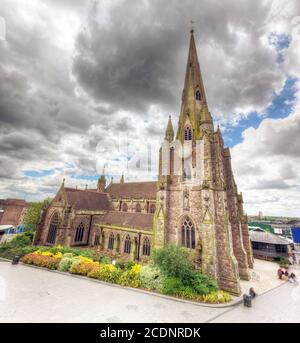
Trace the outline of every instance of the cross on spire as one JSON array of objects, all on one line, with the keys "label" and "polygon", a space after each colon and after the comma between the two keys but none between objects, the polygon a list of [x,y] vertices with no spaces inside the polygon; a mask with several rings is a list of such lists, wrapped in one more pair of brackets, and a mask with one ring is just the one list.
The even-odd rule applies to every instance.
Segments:
[{"label": "cross on spire", "polygon": [[191,27],[190,32],[193,33],[194,31],[194,23],[196,23],[192,20],[190,20],[190,23]]}]

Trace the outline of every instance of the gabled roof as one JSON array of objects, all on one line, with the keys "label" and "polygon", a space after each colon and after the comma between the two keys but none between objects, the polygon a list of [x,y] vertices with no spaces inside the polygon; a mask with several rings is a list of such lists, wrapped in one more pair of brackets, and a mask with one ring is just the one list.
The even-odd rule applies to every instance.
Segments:
[{"label": "gabled roof", "polygon": [[80,190],[69,188],[64,188],[67,199],[67,203],[71,206],[76,210],[103,210],[107,211],[111,209],[110,201],[108,194],[104,193],[91,191],[87,190]]},{"label": "gabled roof", "polygon": [[134,228],[152,229],[153,225],[153,219],[154,215],[153,214],[122,212],[107,212],[103,217],[99,223],[100,224],[118,226]]},{"label": "gabled roof", "polygon": [[287,245],[291,244],[284,238],[268,232],[254,231],[249,231],[251,241],[254,242],[258,242],[272,244],[283,245]]},{"label": "gabled roof", "polygon": [[151,181],[149,182],[136,182],[116,183],[112,183],[106,188],[106,192],[109,194],[112,199],[126,198],[137,199],[149,199],[156,200],[156,191],[157,185],[156,181]]}]

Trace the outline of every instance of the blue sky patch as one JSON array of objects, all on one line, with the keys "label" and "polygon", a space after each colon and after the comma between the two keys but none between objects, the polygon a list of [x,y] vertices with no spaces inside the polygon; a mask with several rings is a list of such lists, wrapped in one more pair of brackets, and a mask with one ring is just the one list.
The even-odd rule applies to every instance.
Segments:
[{"label": "blue sky patch", "polygon": [[280,64],[284,61],[283,54],[283,50],[284,50],[289,47],[291,40],[291,36],[286,34],[285,34],[271,33],[268,38],[269,40],[269,44],[275,48],[277,53],[276,61],[279,65]]},{"label": "blue sky patch", "polygon": [[27,170],[23,171],[23,174],[28,177],[32,177],[36,178],[45,177],[51,175],[53,175],[55,171],[55,169],[51,169],[47,170]]},{"label": "blue sky patch", "polygon": [[99,176],[100,175],[71,175],[72,180],[73,179],[82,180],[86,180],[91,181],[98,180]]},{"label": "blue sky patch", "polygon": [[272,118],[277,119],[286,117],[292,112],[296,97],[297,88],[296,87],[297,78],[287,78],[283,88],[279,94],[273,93],[273,99],[271,105],[267,107],[266,111],[262,113],[253,112],[249,113],[246,117],[240,120],[238,126],[226,126],[223,134],[225,146],[231,147],[242,142],[242,132],[249,127],[259,128],[258,127],[264,118]]}]

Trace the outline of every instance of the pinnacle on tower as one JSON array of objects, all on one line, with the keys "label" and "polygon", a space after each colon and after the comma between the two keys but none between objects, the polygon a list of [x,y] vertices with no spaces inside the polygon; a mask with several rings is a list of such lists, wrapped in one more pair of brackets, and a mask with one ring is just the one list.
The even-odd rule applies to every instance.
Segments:
[{"label": "pinnacle on tower", "polygon": [[105,168],[103,168],[103,171],[101,175],[98,180],[97,187],[97,191],[100,192],[104,192],[105,190],[106,185]]},{"label": "pinnacle on tower", "polygon": [[125,182],[124,179],[124,175],[122,172],[122,175],[120,179],[120,183],[123,184]]},{"label": "pinnacle on tower", "polygon": [[169,116],[167,127],[165,133],[165,139],[169,141],[171,143],[174,139],[174,131],[172,123],[171,116]]}]

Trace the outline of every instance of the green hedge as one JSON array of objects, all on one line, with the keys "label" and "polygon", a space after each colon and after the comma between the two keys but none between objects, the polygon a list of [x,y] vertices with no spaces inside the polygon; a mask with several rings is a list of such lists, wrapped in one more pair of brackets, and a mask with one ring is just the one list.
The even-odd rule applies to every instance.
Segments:
[{"label": "green hedge", "polygon": [[32,242],[33,238],[33,232],[31,231],[24,232],[26,233],[16,235],[12,240],[0,244],[0,257],[11,259],[15,256],[17,255],[22,256],[28,253],[31,247]]}]

